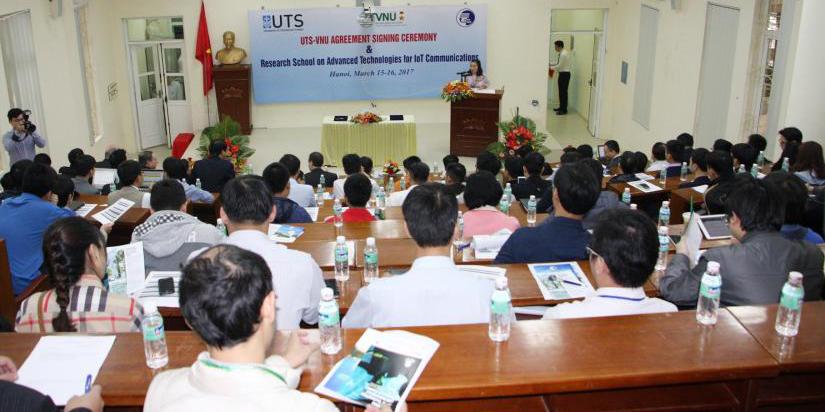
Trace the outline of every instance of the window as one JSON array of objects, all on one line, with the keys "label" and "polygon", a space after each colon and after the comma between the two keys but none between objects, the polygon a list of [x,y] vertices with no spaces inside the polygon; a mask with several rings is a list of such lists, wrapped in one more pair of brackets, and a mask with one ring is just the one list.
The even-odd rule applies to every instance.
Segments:
[{"label": "window", "polygon": [[30,12],[27,10],[0,17],[0,46],[6,77],[10,106],[32,111],[31,120],[38,126],[38,130],[42,135],[47,136],[42,100],[39,84],[39,77],[34,44]]}]

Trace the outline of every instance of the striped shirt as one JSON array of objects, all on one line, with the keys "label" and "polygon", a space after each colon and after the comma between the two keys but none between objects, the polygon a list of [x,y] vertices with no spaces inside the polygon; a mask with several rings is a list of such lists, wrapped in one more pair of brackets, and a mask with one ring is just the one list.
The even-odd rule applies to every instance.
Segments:
[{"label": "striped shirt", "polygon": [[[107,293],[97,275],[82,275],[78,282],[69,291],[69,304],[67,308],[71,322],[79,333],[102,333],[137,332],[141,330],[140,325],[143,312],[142,308],[138,302],[127,296]],[[35,293],[23,301],[16,317],[16,332],[23,333],[53,333],[52,320],[61,312],[56,300],[56,291],[52,289],[47,291]],[[41,311],[37,311],[39,304]]]}]

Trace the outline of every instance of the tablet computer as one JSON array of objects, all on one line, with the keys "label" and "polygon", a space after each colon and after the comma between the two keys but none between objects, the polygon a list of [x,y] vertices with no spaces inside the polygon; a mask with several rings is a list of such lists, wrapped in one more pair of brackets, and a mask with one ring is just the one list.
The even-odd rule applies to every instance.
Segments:
[{"label": "tablet computer", "polygon": [[709,240],[713,240],[728,239],[732,237],[732,235],[727,223],[727,217],[723,214],[716,215],[706,215],[698,216],[699,218],[698,224],[705,238]]}]

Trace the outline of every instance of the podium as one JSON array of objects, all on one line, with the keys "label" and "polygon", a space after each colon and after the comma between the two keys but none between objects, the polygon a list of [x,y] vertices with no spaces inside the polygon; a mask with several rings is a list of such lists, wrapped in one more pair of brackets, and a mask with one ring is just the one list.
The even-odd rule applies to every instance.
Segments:
[{"label": "podium", "polygon": [[489,144],[498,140],[499,130],[496,124],[500,118],[500,102],[503,95],[503,90],[496,90],[495,93],[475,93],[473,98],[451,103],[450,130],[450,153],[459,156],[469,156],[474,157],[486,149]]},{"label": "podium", "polygon": [[250,100],[251,94],[250,90],[251,72],[250,65],[246,64],[238,64],[234,65],[228,65],[214,66],[213,73],[219,117],[222,120],[226,115],[240,123],[243,135],[250,135],[252,127],[250,119]]}]

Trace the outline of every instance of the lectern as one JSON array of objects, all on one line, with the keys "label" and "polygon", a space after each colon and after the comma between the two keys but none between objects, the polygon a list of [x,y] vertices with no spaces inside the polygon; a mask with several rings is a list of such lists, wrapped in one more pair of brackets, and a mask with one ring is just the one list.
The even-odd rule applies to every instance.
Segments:
[{"label": "lectern", "polygon": [[459,156],[470,156],[474,157],[486,149],[489,144],[497,141],[499,131],[496,124],[500,118],[500,102],[503,95],[503,90],[496,90],[495,93],[475,93],[473,98],[451,103],[450,148],[450,153]]},{"label": "lectern", "polygon": [[215,66],[213,70],[219,118],[222,120],[226,115],[240,123],[243,135],[250,135],[252,127],[250,119],[250,98],[251,94],[250,90],[251,70],[249,64],[237,64],[235,65],[227,65]]}]

